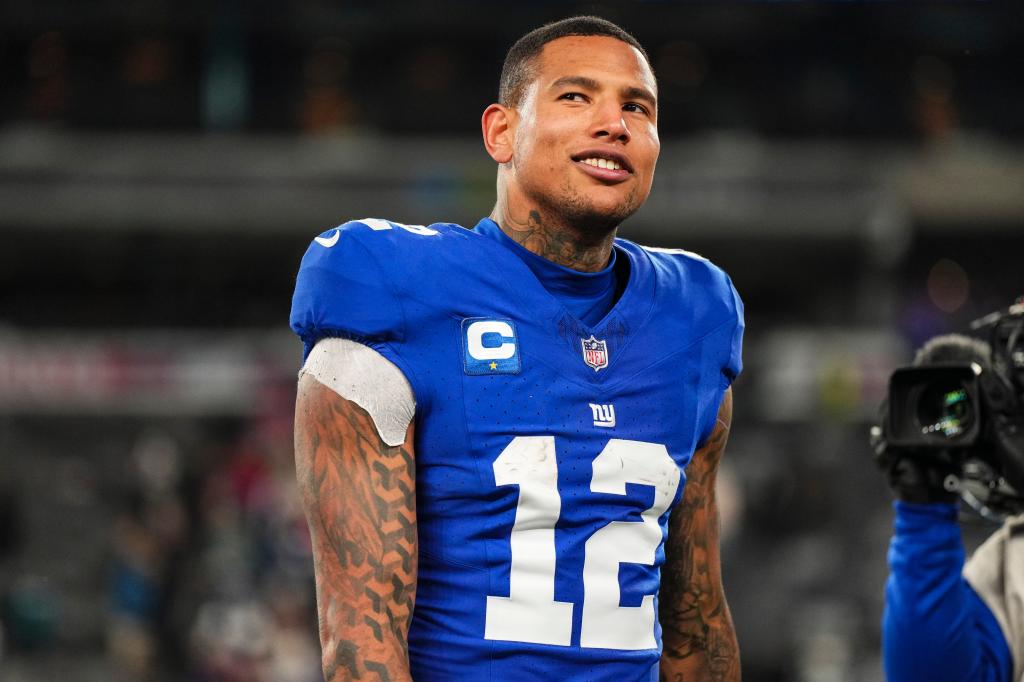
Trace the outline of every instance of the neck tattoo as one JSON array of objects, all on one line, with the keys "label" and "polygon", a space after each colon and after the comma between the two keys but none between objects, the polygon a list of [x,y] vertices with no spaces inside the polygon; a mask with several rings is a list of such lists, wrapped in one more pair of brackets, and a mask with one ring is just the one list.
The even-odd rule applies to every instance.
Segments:
[{"label": "neck tattoo", "polygon": [[615,230],[592,240],[582,239],[578,231],[567,227],[555,225],[543,218],[539,210],[530,208],[526,217],[513,216],[505,201],[500,201],[490,216],[499,226],[506,235],[531,252],[562,266],[583,272],[597,272],[606,267],[610,259]]}]

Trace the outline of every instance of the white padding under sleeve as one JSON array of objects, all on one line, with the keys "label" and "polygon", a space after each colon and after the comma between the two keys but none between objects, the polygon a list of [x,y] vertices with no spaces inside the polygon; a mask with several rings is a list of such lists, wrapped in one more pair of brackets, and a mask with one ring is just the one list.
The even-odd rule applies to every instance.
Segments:
[{"label": "white padding under sleeve", "polygon": [[344,398],[357,404],[370,415],[382,440],[389,446],[401,445],[404,441],[408,427],[415,413],[415,398],[409,382],[398,367],[375,350],[355,341],[337,338],[323,338],[314,346],[298,376],[308,374]]}]

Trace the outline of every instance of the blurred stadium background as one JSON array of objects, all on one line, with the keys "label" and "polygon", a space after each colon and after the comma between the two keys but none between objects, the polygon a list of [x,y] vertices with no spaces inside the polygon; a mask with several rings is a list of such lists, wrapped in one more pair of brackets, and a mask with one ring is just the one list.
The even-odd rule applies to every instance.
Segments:
[{"label": "blurred stadium background", "polygon": [[306,682],[320,679],[307,537],[292,480],[291,411],[300,346],[286,328],[294,272],[311,236],[350,217],[379,216],[414,223],[454,221],[470,226],[492,206],[494,169],[479,140],[479,114],[494,97],[503,54],[516,37],[543,21],[594,12],[621,23],[648,47],[660,82],[663,151],[651,201],[620,232],[638,242],[699,251],[730,271],[747,306],[746,371],[737,386],[736,417],[722,484],[725,578],[749,681],[847,682],[880,680],[879,625],[890,513],[888,494],[869,457],[865,433],[892,370],[927,336],[955,329],[1024,293],[1024,93],[1020,78],[1024,12],[1014,3],[432,3],[38,0],[0,6],[0,681],[157,680]]}]

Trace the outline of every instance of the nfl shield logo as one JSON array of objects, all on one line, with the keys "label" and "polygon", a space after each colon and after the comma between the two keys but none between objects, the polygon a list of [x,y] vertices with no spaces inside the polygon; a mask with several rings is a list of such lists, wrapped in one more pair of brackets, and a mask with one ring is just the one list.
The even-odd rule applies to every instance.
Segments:
[{"label": "nfl shield logo", "polygon": [[608,356],[606,340],[597,340],[593,335],[588,339],[581,339],[583,352],[583,358],[586,364],[597,371],[608,366]]}]

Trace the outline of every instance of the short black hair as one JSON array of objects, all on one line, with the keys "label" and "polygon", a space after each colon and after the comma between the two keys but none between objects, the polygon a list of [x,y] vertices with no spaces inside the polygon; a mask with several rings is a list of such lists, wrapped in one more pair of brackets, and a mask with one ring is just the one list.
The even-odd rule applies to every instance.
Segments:
[{"label": "short black hair", "polygon": [[546,44],[559,38],[570,36],[606,36],[615,38],[637,48],[650,66],[650,60],[646,52],[636,38],[620,27],[612,22],[596,16],[576,16],[549,23],[527,33],[514,43],[507,53],[500,76],[498,102],[505,106],[516,107],[521,101],[526,88],[535,75],[534,63]]}]

